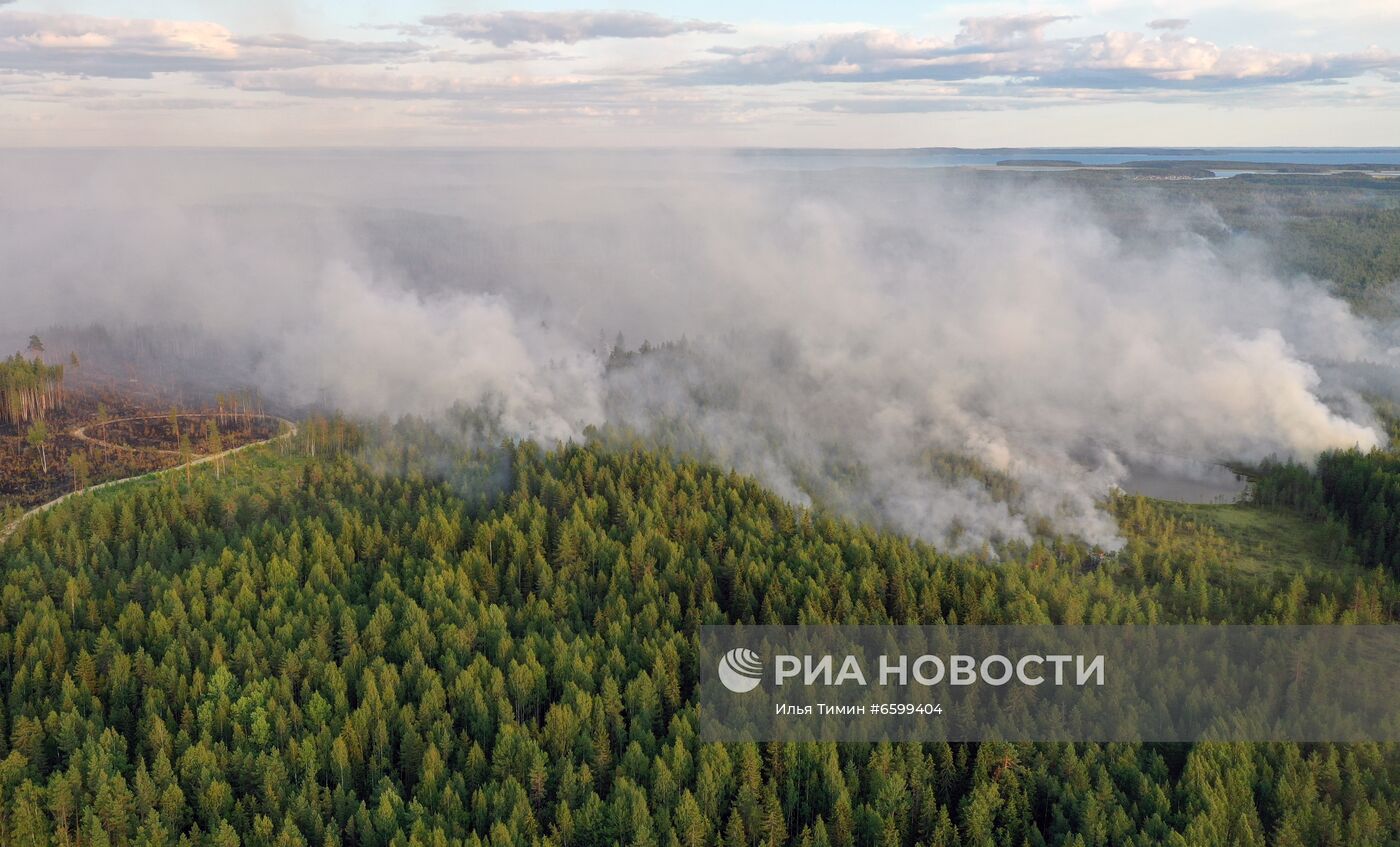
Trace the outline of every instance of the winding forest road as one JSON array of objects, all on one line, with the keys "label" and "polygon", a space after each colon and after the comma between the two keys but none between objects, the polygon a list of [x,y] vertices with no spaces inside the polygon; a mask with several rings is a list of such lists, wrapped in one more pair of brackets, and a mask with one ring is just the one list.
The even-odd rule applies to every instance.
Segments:
[{"label": "winding forest road", "polygon": [[[296,423],[270,414],[256,417],[277,421],[287,426],[287,430],[267,439],[253,442],[216,453],[202,456],[181,464],[145,473],[99,483],[68,493],[30,509],[8,524],[0,528],[0,546],[4,543],[26,519],[52,508],[72,497],[142,479],[176,471],[213,461],[255,447],[294,437],[298,432]],[[160,448],[143,448],[111,443],[86,435],[86,426],[73,429],[69,432],[75,438],[104,448],[140,452],[151,452],[170,455],[179,455],[178,451],[165,450]],[[167,420],[169,415],[151,415],[117,419],[106,423],[141,420]],[[176,416],[179,417],[206,417],[202,413]]]}]

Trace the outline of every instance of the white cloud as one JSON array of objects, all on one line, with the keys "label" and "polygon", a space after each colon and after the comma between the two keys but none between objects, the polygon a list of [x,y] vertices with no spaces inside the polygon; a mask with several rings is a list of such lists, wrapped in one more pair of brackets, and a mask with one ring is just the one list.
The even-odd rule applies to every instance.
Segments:
[{"label": "white cloud", "polygon": [[548,50],[529,48],[518,48],[516,49],[503,49],[472,53],[453,50],[439,50],[429,53],[426,58],[433,62],[448,62],[466,64],[487,64],[497,62],[516,62],[546,60],[559,60],[573,58],[563,53]]},{"label": "white cloud", "polygon": [[[945,10],[945,29],[914,33],[850,22],[746,23],[740,26],[631,11],[504,12],[433,15],[410,23],[373,25],[403,34],[348,41],[312,27],[279,33],[240,30],[220,21],[146,20],[0,10],[0,77],[5,97],[0,107],[0,130],[13,139],[25,122],[42,118],[79,132],[107,134],[114,124],[94,117],[98,111],[203,109],[211,119],[222,100],[229,104],[230,123],[248,124],[235,105],[281,106],[258,120],[288,133],[345,131],[364,138],[386,131],[385,115],[449,141],[447,126],[521,118],[523,127],[594,119],[604,129],[624,118],[639,127],[649,121],[667,144],[701,123],[716,130],[698,143],[894,143],[924,143],[934,119],[919,122],[919,113],[950,113],[937,123],[945,143],[1039,139],[1052,120],[1045,107],[1091,105],[1103,116],[1161,104],[1199,110],[1203,104],[1250,108],[1255,118],[1234,117],[1235,126],[1254,125],[1261,110],[1324,108],[1333,112],[1325,137],[1350,142],[1334,119],[1351,105],[1349,128],[1374,114],[1366,139],[1384,138],[1384,102],[1400,99],[1400,56],[1388,49],[1365,46],[1377,29],[1332,32],[1327,51],[1296,42],[1276,18],[1251,33],[1261,43],[1246,47],[1186,34],[1212,32],[1211,0],[1185,0],[1170,11],[1187,17],[1153,19],[1135,31],[1115,31],[1094,19],[1100,9],[1065,3],[1053,13],[982,16],[976,4]],[[1119,8],[1113,19],[1132,23],[1152,16]],[[766,134],[736,135],[724,128],[741,124]],[[165,125],[150,122],[152,135],[176,125],[174,113]],[[1196,122],[1215,134],[1220,115]],[[973,125],[992,127],[981,136],[959,134]],[[999,111],[1027,117],[972,117]],[[1301,118],[1290,118],[1304,135],[1310,137]],[[194,121],[177,132],[197,135]],[[1015,129],[1037,124],[1032,135]]]},{"label": "white cloud", "polygon": [[274,91],[298,96],[319,97],[356,97],[398,99],[450,99],[499,97],[506,94],[521,95],[529,90],[536,97],[542,92],[561,97],[577,95],[598,86],[583,79],[564,77],[544,78],[510,77],[500,80],[402,70],[339,68],[332,67],[236,72],[226,78],[233,87],[247,91]]},{"label": "white cloud", "polygon": [[606,38],[659,38],[684,33],[733,33],[735,28],[725,23],[672,19],[645,12],[624,12],[568,11],[546,12],[505,11],[479,14],[448,14],[422,18],[423,25],[463,40],[489,42],[501,48],[516,43],[575,43],[586,40]]},{"label": "white cloud", "polygon": [[1049,25],[1057,22],[1071,20],[1073,16],[1044,14],[989,17],[968,17],[960,22],[962,29],[955,41],[960,45],[995,46],[1011,46],[1019,42],[1038,42],[1043,39],[1044,31]]},{"label": "white cloud", "polygon": [[421,51],[422,47],[412,42],[353,42],[315,39],[296,35],[238,37],[220,23],[208,22],[116,18],[61,14],[0,13],[0,68],[97,77],[148,78],[157,73],[372,62],[401,61]]},{"label": "white cloud", "polygon": [[992,77],[1010,78],[1024,86],[1060,86],[1133,90],[1157,87],[1212,89],[1266,84],[1347,79],[1369,72],[1400,68],[1400,55],[1377,48],[1346,54],[1287,53],[1251,47],[1227,47],[1168,31],[1154,37],[1132,32],[1111,32],[1081,37],[1046,39],[1043,30],[1063,16],[1019,16],[1002,18],[969,18],[952,41],[936,38],[919,38],[884,29],[842,33],[782,45],[716,49],[717,61],[684,65],[675,74],[678,79],[701,83],[753,85],[795,82],[875,82],[899,80],[974,80]]}]

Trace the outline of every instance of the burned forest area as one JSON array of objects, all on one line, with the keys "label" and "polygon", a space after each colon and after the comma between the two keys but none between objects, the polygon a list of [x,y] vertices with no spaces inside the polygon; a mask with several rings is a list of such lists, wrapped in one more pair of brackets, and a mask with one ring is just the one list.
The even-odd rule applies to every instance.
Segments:
[{"label": "burned forest area", "polygon": [[[200,457],[270,439],[279,433],[280,422],[265,414],[262,402],[255,391],[193,392],[181,386],[141,377],[130,363],[108,357],[85,359],[78,349],[66,349],[56,358],[37,334],[31,337],[28,349],[0,362],[0,514],[16,513],[89,486],[182,465]],[[63,364],[46,364],[51,358]]]}]

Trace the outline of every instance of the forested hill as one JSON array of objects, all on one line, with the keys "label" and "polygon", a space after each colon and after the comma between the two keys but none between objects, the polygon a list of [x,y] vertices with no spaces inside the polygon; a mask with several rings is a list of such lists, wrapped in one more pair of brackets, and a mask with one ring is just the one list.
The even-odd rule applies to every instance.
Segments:
[{"label": "forested hill", "polygon": [[1228,541],[1135,499],[1116,502],[1131,542],[1126,552],[1095,568],[1074,545],[1032,547],[1013,563],[947,558],[926,546],[788,506],[748,479],[642,452],[575,447],[547,454],[525,444],[500,461],[474,465],[504,486],[497,496],[467,499],[418,475],[379,476],[343,457],[244,456],[216,483],[212,472],[83,497],[28,522],[4,548],[0,610],[0,844],[165,845],[559,845],[890,847],[898,845],[1387,845],[1400,829],[1400,758],[1392,746],[999,744],[702,745],[696,741],[694,634],[701,622],[1379,622],[1400,594],[1388,576],[1356,570],[1246,576],[1227,569]]}]

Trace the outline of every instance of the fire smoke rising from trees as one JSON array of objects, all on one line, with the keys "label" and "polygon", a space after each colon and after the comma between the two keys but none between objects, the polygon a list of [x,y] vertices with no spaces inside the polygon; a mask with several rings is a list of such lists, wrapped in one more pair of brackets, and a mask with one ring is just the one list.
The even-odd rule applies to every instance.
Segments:
[{"label": "fire smoke rising from trees", "polygon": [[[8,189],[0,208],[15,224],[0,232],[5,337],[54,324],[188,324],[239,355],[238,367],[271,396],[337,405],[354,414],[439,416],[454,405],[488,408],[505,434],[551,441],[580,437],[587,427],[615,423],[751,473],[796,502],[817,500],[943,544],[1029,537],[1039,521],[1111,547],[1117,530],[1095,503],[1134,466],[1188,474],[1215,460],[1314,455],[1327,447],[1376,444],[1381,435],[1347,363],[1392,364],[1387,334],[1310,281],[1279,278],[1258,242],[1228,234],[1208,209],[1167,204],[1148,190],[1112,209],[1067,191],[1008,191],[965,175],[912,172],[759,173],[723,156],[370,153],[325,154],[188,152],[168,155],[21,153],[0,167]],[[618,331],[633,343],[687,341],[684,346],[608,360]]]}]

